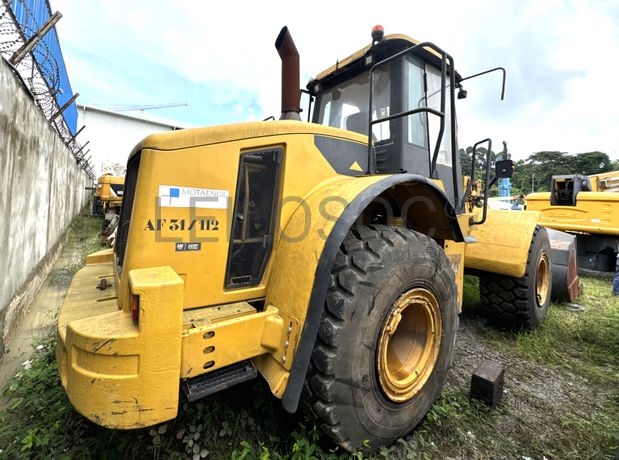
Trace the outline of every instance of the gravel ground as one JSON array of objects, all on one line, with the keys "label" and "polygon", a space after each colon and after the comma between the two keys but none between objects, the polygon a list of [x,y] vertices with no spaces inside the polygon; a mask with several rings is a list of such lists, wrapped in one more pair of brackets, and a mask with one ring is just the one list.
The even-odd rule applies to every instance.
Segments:
[{"label": "gravel ground", "polygon": [[[572,433],[569,421],[587,420],[609,401],[608,387],[595,384],[566,370],[548,367],[513,355],[490,344],[484,340],[488,326],[483,319],[464,314],[461,319],[453,365],[443,393],[459,396],[464,418],[450,412],[442,423],[436,423],[427,420],[399,446],[383,452],[383,456],[407,458],[442,458],[459,459],[514,458],[522,459],[605,458],[595,445],[586,445],[590,441],[580,433]],[[477,404],[472,412],[468,404],[471,375],[486,358],[501,364],[505,371],[504,393],[500,404],[494,410]],[[430,447],[419,441],[425,434],[429,437]],[[450,409],[457,413],[457,404]]]}]

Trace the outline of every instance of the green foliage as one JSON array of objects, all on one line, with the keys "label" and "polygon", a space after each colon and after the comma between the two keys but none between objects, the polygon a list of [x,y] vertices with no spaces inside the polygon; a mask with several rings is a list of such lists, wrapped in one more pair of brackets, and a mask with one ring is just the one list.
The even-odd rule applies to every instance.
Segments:
[{"label": "green foliage", "polygon": [[[475,158],[475,179],[484,180],[487,157],[487,149],[481,146],[477,151]],[[473,149],[471,145],[465,149],[460,149],[459,152],[462,174],[467,176],[471,175]],[[491,168],[490,172],[492,177],[497,154],[493,151],[491,151]]]},{"label": "green foliage", "polygon": [[[573,154],[556,151],[542,151],[531,154],[525,159],[517,161],[515,171],[511,181],[512,185],[512,195],[527,194],[531,192],[532,175],[534,178],[535,191],[549,191],[551,176],[556,175],[562,175],[577,174],[590,175],[619,169],[619,162],[613,162],[606,153],[597,151]],[[472,147],[470,146],[465,149],[460,149],[460,161],[463,175],[471,175]],[[476,157],[475,178],[483,180],[487,150],[483,147],[478,150]],[[491,168],[494,168],[496,152],[492,152]],[[491,169],[491,177],[495,171]],[[497,194],[495,189],[492,194]]]},{"label": "green foliage", "polygon": [[514,194],[521,193],[527,194],[531,192],[531,179],[534,174],[534,181],[535,191],[549,191],[552,175],[567,175],[574,174],[591,175],[613,170],[613,165],[607,154],[598,151],[574,154],[569,154],[562,152],[543,151],[532,154],[524,160],[518,160],[512,181]]},{"label": "green foliage", "polygon": [[463,306],[466,306],[467,309],[474,309],[480,306],[479,280],[476,276],[465,275],[465,281],[463,287]]},{"label": "green foliage", "polygon": [[87,453],[80,441],[83,437],[84,427],[67,400],[64,391],[58,381],[58,374],[55,363],[55,341],[51,336],[42,343],[42,349],[37,351],[32,359],[30,369],[20,372],[10,383],[4,392],[9,396],[8,406],[0,417],[0,446],[4,446],[1,456],[14,459],[40,457],[58,458],[69,455],[83,455]]},{"label": "green foliage", "polygon": [[84,259],[86,255],[107,248],[100,240],[99,235],[101,233],[103,225],[103,218],[83,214],[79,214],[74,219],[70,226],[67,238],[66,247],[74,257],[68,272],[73,276],[84,264]]}]

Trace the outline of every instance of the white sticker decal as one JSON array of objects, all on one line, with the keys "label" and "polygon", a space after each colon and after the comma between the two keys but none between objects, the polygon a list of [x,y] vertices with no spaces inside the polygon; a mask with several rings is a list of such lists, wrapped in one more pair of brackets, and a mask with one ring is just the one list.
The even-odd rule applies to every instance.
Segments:
[{"label": "white sticker decal", "polygon": [[203,208],[210,209],[228,209],[228,204],[229,190],[219,190],[195,188],[179,186],[174,186],[160,185],[159,189],[160,207],[167,207]]}]

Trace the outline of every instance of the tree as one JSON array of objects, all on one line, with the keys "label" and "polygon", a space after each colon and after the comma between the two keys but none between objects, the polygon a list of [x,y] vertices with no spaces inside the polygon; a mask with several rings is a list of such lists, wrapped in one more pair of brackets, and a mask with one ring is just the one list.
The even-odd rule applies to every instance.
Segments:
[{"label": "tree", "polygon": [[515,173],[511,181],[518,193],[530,193],[532,180],[534,176],[535,191],[550,191],[552,176],[577,174],[590,175],[613,170],[613,164],[607,154],[598,151],[573,154],[555,151],[544,151],[531,154],[527,159],[518,161]]},{"label": "tree", "polygon": [[[550,191],[552,176],[577,174],[590,175],[619,169],[619,162],[612,162],[606,153],[596,151],[573,154],[557,151],[543,151],[533,153],[525,159],[516,162],[516,169],[511,180],[512,188],[512,195],[527,194],[532,191],[532,181],[534,181],[534,191]],[[460,158],[463,175],[470,175],[471,167],[472,146],[465,149],[460,149]],[[477,179],[482,178],[485,170],[485,161],[486,149],[480,148],[477,155],[475,173]]]},{"label": "tree", "polygon": [[[475,161],[475,179],[481,179],[484,177],[486,165],[487,151],[484,147],[480,147],[477,151]],[[461,170],[463,175],[470,176],[471,173],[473,147],[470,146],[465,149],[460,149],[459,152],[460,156]],[[496,159],[496,155],[494,151],[492,151],[491,164],[491,177],[492,175]]]},{"label": "tree", "polygon": [[534,183],[534,191],[550,191],[550,180],[553,175],[559,175],[570,174],[573,166],[571,155],[563,152],[555,151],[544,151],[531,154],[525,160],[521,160],[517,162],[515,173],[512,179],[512,183],[518,190],[518,192],[526,194],[532,192],[532,180]]},{"label": "tree", "polygon": [[595,152],[580,153],[575,156],[575,172],[581,174],[588,175],[611,171],[613,170],[613,164],[607,154],[599,151],[593,151]]}]

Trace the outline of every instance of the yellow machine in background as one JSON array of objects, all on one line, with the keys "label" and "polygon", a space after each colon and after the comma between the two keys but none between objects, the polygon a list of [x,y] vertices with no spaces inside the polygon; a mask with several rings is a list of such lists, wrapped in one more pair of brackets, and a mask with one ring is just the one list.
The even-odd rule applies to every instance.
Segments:
[{"label": "yellow machine in background", "polygon": [[550,228],[575,233],[577,240],[578,265],[580,269],[610,272],[616,270],[616,258],[619,242],[619,170],[601,174],[589,176],[576,175],[552,176],[551,192],[529,194],[526,199],[527,209],[541,212],[540,223]]},{"label": "yellow machine in background", "polygon": [[588,176],[591,186],[591,191],[596,192],[619,192],[619,171],[612,171],[610,172],[602,173]]},{"label": "yellow machine in background", "polygon": [[111,220],[112,216],[119,213],[122,203],[123,197],[125,176],[114,176],[110,174],[106,174],[98,178],[93,201],[93,215],[101,215],[105,216],[106,220]]},{"label": "yellow machine in background", "polygon": [[[114,249],[91,254],[76,275],[59,314],[57,358],[62,382],[73,405],[87,418],[108,428],[129,429],[156,424],[176,417],[181,389],[191,401],[260,375],[290,413],[301,404],[318,426],[343,448],[353,451],[368,440],[370,448],[394,441],[415,427],[438,397],[453,357],[465,269],[479,275],[484,305],[513,328],[536,328],[544,318],[551,298],[549,244],[545,229],[537,224],[538,214],[487,210],[491,170],[488,160],[480,213],[472,213],[471,190],[462,187],[456,132],[456,91],[465,94],[452,57],[430,42],[421,44],[401,34],[383,37],[382,28],[374,28],[372,43],[318,75],[307,87],[313,101],[312,123],[300,121],[299,56],[286,27],[275,42],[282,61],[282,119],[187,130],[151,135],[135,147],[128,160],[124,201]],[[497,162],[495,177],[510,177],[513,162]]]}]

